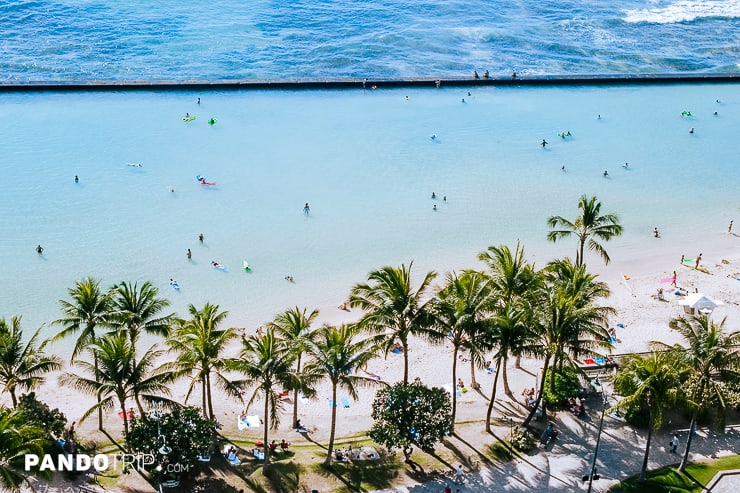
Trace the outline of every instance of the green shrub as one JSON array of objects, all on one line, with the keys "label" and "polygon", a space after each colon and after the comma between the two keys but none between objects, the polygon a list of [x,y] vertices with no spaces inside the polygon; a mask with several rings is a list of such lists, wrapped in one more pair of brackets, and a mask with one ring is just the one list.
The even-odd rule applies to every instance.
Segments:
[{"label": "green shrub", "polygon": [[515,427],[512,431],[512,435],[507,438],[517,450],[525,453],[531,451],[535,446],[538,440],[532,434],[525,429],[520,429],[519,427]]},{"label": "green shrub", "polygon": [[580,384],[578,376],[575,370],[569,367],[563,367],[561,371],[555,373],[555,381],[554,389],[550,388],[550,370],[548,370],[543,396],[543,400],[546,406],[558,406],[567,403],[568,398],[576,396],[580,389]]}]

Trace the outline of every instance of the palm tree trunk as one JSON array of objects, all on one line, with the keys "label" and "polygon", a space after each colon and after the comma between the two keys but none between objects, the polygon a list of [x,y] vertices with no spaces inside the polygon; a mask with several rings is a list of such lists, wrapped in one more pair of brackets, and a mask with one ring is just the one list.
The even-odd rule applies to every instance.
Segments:
[{"label": "palm tree trunk", "polygon": [[649,455],[650,447],[653,431],[653,424],[654,418],[653,413],[654,412],[650,411],[649,416],[649,423],[647,439],[645,452],[643,462],[638,480],[641,483],[645,481],[645,477],[648,466]]},{"label": "palm tree trunk", "polygon": [[[103,412],[102,408],[100,404],[102,400],[102,396],[100,391],[96,392],[96,396],[98,407],[98,427],[99,431],[104,431],[103,422]],[[95,351],[92,351],[94,358],[95,380],[99,382],[99,368],[97,354]]]},{"label": "palm tree trunk", "polygon": [[207,393],[208,413],[209,419],[213,420],[215,415],[214,413],[212,399],[211,386],[210,377],[210,373],[206,373],[206,389]]},{"label": "palm tree trunk", "polygon": [[513,400],[514,397],[509,385],[507,369],[508,357],[504,356],[502,364],[502,378],[505,394]]},{"label": "palm tree trunk", "polygon": [[452,408],[451,421],[450,434],[454,433],[455,420],[456,410],[456,403],[457,385],[456,370],[457,364],[458,346],[454,346],[453,351],[452,378]]},{"label": "palm tree trunk", "polygon": [[[544,364],[543,366],[539,392],[535,402],[527,417],[523,423],[522,422],[522,427],[527,427],[533,418],[542,400],[546,379],[547,371],[549,367],[550,363],[550,355],[546,355]],[[546,418],[546,408],[543,404],[542,408],[543,418]]]},{"label": "palm tree trunk", "polygon": [[690,424],[689,431],[684,452],[680,463],[677,469],[678,472],[684,472],[686,467],[688,464],[688,459],[693,436],[695,427],[696,425],[697,413],[696,411],[692,414],[692,418]]},{"label": "palm tree trunk", "polygon": [[501,366],[501,359],[497,359],[496,368],[493,385],[492,391],[491,398],[489,402],[486,417],[486,431],[491,434],[491,425],[490,427],[491,416],[494,405],[496,395],[498,378]]},{"label": "palm tree trunk", "polygon": [[332,385],[332,398],[331,421],[330,435],[328,447],[327,456],[324,462],[325,467],[331,464],[334,445],[335,434],[336,416],[336,412],[337,382],[333,380]]},{"label": "palm tree trunk", "polygon": [[[297,424],[298,418],[297,419],[298,411],[298,389],[294,389],[293,396],[293,414],[292,418],[293,428],[297,428]],[[297,358],[297,362],[296,371],[298,375],[300,375],[301,367],[301,355],[299,354]]]},{"label": "palm tree trunk", "polygon": [[128,435],[128,417],[125,404],[125,399],[123,398],[119,398],[119,400],[123,414],[124,426],[124,433],[127,438]]},{"label": "palm tree trunk", "polygon": [[9,389],[10,396],[11,394],[12,406],[14,410],[17,406],[17,400],[15,392],[15,386],[14,386]]},{"label": "palm tree trunk", "polygon": [[404,385],[408,385],[408,345],[407,338],[402,338],[401,340],[403,349],[404,363],[404,374],[403,381]]},{"label": "palm tree trunk", "polygon": [[269,463],[269,450],[268,439],[269,423],[268,419],[269,415],[269,405],[268,390],[265,388],[264,420],[263,421],[264,430],[263,435],[263,447],[264,459],[262,469],[263,474],[265,473]]},{"label": "palm tree trunk", "polygon": [[517,355],[515,359],[515,368],[517,369],[521,369],[521,355]]},{"label": "palm tree trunk", "polygon": [[208,418],[207,409],[206,390],[206,386],[205,379],[201,379],[202,401],[202,408],[203,416]]},{"label": "palm tree trunk", "polygon": [[134,393],[135,402],[136,402],[139,413],[139,416],[144,416],[144,410],[142,405],[140,401],[140,398],[138,394],[139,393],[135,394]]},{"label": "palm tree trunk", "polygon": [[475,375],[475,363],[474,359],[471,354],[470,362],[471,384],[471,388],[473,389],[477,389],[480,387],[476,380]]},{"label": "palm tree trunk", "polygon": [[585,237],[580,239],[579,252],[577,252],[576,262],[576,266],[578,267],[582,266],[583,263],[584,247],[586,239]]}]

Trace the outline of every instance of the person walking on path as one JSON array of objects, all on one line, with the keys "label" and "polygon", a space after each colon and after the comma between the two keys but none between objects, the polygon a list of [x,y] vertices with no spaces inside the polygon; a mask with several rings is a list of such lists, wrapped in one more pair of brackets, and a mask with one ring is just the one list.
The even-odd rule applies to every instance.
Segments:
[{"label": "person walking on path", "polygon": [[462,484],[464,480],[463,475],[463,469],[461,464],[458,464],[458,465],[455,472],[455,483],[458,484]]},{"label": "person walking on path", "polygon": [[670,452],[672,453],[676,453],[679,442],[678,436],[674,434],[674,435],[670,442]]}]

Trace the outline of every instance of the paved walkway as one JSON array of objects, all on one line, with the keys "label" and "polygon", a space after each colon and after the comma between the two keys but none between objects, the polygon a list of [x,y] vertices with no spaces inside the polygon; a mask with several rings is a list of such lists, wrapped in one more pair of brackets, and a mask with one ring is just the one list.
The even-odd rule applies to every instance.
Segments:
[{"label": "paved walkway", "polygon": [[[466,475],[464,484],[456,485],[451,481],[438,480],[409,488],[394,488],[382,492],[441,493],[448,482],[454,492],[515,492],[540,493],[587,491],[587,484],[580,478],[588,473],[591,465],[600,416],[600,405],[592,403],[585,417],[578,418],[568,413],[559,413],[556,419],[560,433],[556,441],[548,445],[546,449],[540,448],[514,462],[497,464]],[[646,433],[636,431],[622,420],[606,415],[597,462],[597,470],[602,479],[593,482],[593,492],[605,492],[620,480],[639,472],[644,456]],[[740,428],[728,428],[724,434],[719,434],[700,428],[692,441],[691,461],[706,459],[737,452],[740,441]],[[679,463],[688,430],[675,430],[669,423],[665,430],[653,435],[649,464],[650,469]],[[670,454],[668,446],[674,432],[678,433],[680,441],[679,454]],[[740,487],[733,483],[724,490],[714,488],[713,492],[738,492]],[[740,481],[740,477],[734,476],[732,480]],[[719,484],[725,488],[724,480]]]}]

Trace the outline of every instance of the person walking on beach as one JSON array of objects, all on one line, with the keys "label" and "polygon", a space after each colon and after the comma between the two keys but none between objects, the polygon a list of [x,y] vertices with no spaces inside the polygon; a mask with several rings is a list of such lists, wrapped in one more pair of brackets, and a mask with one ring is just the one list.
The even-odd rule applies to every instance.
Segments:
[{"label": "person walking on beach", "polygon": [[695,262],[695,269],[698,269],[700,262],[702,259],[702,253],[700,253],[696,259]]},{"label": "person walking on beach", "polygon": [[307,203],[305,203],[305,205],[303,209],[304,214],[307,215],[309,214],[310,210],[309,204]]},{"label": "person walking on beach", "polygon": [[728,233],[731,233],[732,231],[733,224],[733,220],[731,220],[728,227]]},{"label": "person walking on beach", "polygon": [[670,451],[671,453],[675,453],[677,452],[677,448],[679,444],[679,440],[677,435],[675,433],[674,435],[670,442]]},{"label": "person walking on beach", "polygon": [[672,279],[672,283],[673,287],[677,287],[677,274],[675,270],[674,269]]},{"label": "person walking on beach", "polygon": [[655,227],[653,233],[655,238],[659,238],[660,236],[659,232],[657,227]]},{"label": "person walking on beach", "polygon": [[42,255],[43,251],[43,247],[39,244],[36,248],[36,252],[40,255]]}]

